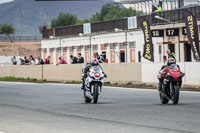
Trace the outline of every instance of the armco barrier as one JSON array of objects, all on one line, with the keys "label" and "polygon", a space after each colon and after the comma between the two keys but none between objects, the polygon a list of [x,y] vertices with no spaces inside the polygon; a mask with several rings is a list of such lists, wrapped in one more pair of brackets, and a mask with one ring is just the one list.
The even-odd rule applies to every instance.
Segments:
[{"label": "armco barrier", "polygon": [[[28,78],[45,79],[49,81],[79,81],[81,78],[82,73],[82,69],[84,66],[84,64],[74,64],[70,65],[40,65],[18,66],[20,65],[14,66],[0,66],[0,77],[3,77],[10,76]],[[161,63],[120,63],[118,64],[103,64],[101,65],[108,77],[105,81],[116,82],[120,82],[124,83],[131,82],[155,83],[157,83],[157,76],[158,72],[163,64]],[[177,63],[181,66],[182,71],[186,73],[186,75],[183,80],[183,84],[190,85],[195,85],[200,86],[200,63]]]}]

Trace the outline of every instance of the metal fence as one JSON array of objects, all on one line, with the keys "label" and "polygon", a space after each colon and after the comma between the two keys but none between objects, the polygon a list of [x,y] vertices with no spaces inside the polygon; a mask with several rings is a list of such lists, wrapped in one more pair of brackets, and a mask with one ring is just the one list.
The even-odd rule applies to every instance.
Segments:
[{"label": "metal fence", "polygon": [[[154,13],[147,15],[138,16],[137,19],[138,21],[141,16],[142,17],[145,17],[149,22],[152,25],[166,24],[169,23],[169,22],[155,18],[156,14],[157,15],[163,18],[172,22],[176,22],[177,23],[182,22],[184,21],[183,16],[183,10],[187,10],[191,12],[192,12],[193,15],[196,16],[197,20],[200,20],[200,6],[198,5],[196,6],[195,6],[184,8],[177,9],[163,12],[158,14],[159,13]],[[112,31],[116,28],[124,30],[127,30],[128,26],[127,22],[128,24],[127,18],[121,18],[123,19],[119,19],[106,21],[91,23],[91,31],[93,34],[96,33],[102,33]],[[55,31],[55,35],[53,29],[46,30],[43,35],[44,38],[49,38],[50,36],[54,36],[56,37],[61,36],[78,35],[79,33],[83,33],[83,25],[77,25],[73,26],[64,27],[56,28]],[[138,27],[140,27],[138,22]]]},{"label": "metal fence", "polygon": [[55,36],[66,36],[73,35],[81,33],[83,33],[83,25],[74,25],[76,26],[71,26],[56,28],[55,31]]},{"label": "metal fence", "polygon": [[115,28],[122,29],[122,30],[126,30],[128,28],[127,19],[128,18],[122,18],[124,19],[120,19],[107,21],[92,23],[91,26],[91,32],[93,33],[97,33],[107,31],[114,31]]},{"label": "metal fence", "polygon": [[138,18],[143,17],[144,17],[148,20],[151,25],[155,25],[164,24],[170,23],[169,22],[155,18],[156,15],[161,17],[174,23],[174,22],[177,23],[184,22],[183,14],[183,10],[187,10],[191,12],[197,19],[198,20],[200,20],[200,6],[195,6],[191,7],[178,9],[167,11],[166,11],[159,13],[153,13],[149,15],[139,16],[138,17]]},{"label": "metal fence", "polygon": [[[15,42],[40,42],[42,38],[41,36],[11,36],[11,40]],[[10,41],[8,37],[6,36],[0,36],[0,41],[3,42],[9,42]]]}]

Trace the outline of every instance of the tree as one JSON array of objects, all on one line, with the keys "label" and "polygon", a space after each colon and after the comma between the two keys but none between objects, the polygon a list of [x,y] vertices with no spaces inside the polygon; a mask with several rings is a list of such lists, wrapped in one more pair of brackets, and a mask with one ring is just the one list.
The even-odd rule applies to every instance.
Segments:
[{"label": "tree", "polygon": [[90,20],[90,22],[104,21],[114,19],[122,18],[124,17],[137,16],[142,14],[142,12],[137,12],[134,10],[130,8],[129,9],[125,8],[121,8],[117,5],[107,4],[103,6],[102,7],[100,13],[93,14]]},{"label": "tree", "polygon": [[93,22],[95,22],[100,21],[100,17],[99,13],[96,13],[95,15],[94,13],[90,19],[91,24]]},{"label": "tree", "polygon": [[78,19],[76,23],[76,25],[80,25],[85,23],[89,23],[89,20],[87,19],[82,20]]},{"label": "tree", "polygon": [[0,34],[5,34],[9,39],[11,43],[12,40],[10,36],[10,34],[14,34],[15,33],[15,29],[12,25],[6,24],[2,24],[0,27]]},{"label": "tree", "polygon": [[51,28],[60,27],[64,26],[68,26],[76,24],[77,20],[77,16],[69,13],[64,14],[66,13],[59,13],[59,15],[56,19],[52,19],[51,22]]}]

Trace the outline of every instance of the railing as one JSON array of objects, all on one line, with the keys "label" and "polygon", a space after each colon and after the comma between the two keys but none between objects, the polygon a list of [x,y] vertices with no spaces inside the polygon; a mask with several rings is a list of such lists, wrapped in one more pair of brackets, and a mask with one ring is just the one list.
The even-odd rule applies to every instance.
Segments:
[{"label": "railing", "polygon": [[64,27],[56,28],[55,31],[55,36],[63,36],[76,35],[77,34],[78,36],[79,33],[83,33],[83,25],[77,25],[73,26]]},{"label": "railing", "polygon": [[192,6],[194,7],[190,7],[178,9],[174,10],[166,11],[163,12],[158,14],[159,13],[153,13],[149,15],[140,16],[137,18],[144,17],[148,20],[151,25],[153,25],[166,24],[170,22],[165,21],[155,18],[156,14],[157,15],[163,18],[172,22],[177,22],[175,23],[184,22],[183,14],[183,10],[187,10],[191,12],[197,19],[198,20],[200,20],[200,6]]},{"label": "railing", "polygon": [[[198,5],[199,6],[195,6],[184,8],[161,12],[163,13],[158,13],[160,14],[154,13],[147,15],[138,16],[137,18],[144,17],[148,20],[151,25],[155,25],[166,24],[170,22],[165,21],[155,18],[156,14],[157,15],[172,22],[177,22],[175,23],[183,22],[183,10],[187,10],[191,12],[192,12],[193,15],[196,16],[197,20],[200,20],[200,6]],[[91,23],[91,31],[93,34],[96,33],[100,33],[112,31],[116,28],[124,30],[127,30],[128,24],[127,18],[121,18],[123,19],[119,19],[106,21]],[[56,28],[55,31],[55,35],[53,29],[46,30],[43,35],[44,38],[49,38],[50,36],[54,36],[56,37],[61,36],[78,35],[79,33],[83,33],[83,25],[77,25],[73,26],[64,27]],[[138,21],[138,27],[140,27]]]},{"label": "railing", "polygon": [[[11,40],[15,42],[40,42],[42,38],[41,36],[11,36]],[[0,41],[3,42],[9,42],[10,41],[8,37],[6,36],[0,36]]]},{"label": "railing", "polygon": [[128,18],[122,18],[124,19],[119,19],[115,20],[105,21],[93,23],[91,25],[91,32],[93,33],[97,33],[107,31],[114,31],[115,28],[122,29],[122,30],[126,30],[128,28],[127,19]]}]

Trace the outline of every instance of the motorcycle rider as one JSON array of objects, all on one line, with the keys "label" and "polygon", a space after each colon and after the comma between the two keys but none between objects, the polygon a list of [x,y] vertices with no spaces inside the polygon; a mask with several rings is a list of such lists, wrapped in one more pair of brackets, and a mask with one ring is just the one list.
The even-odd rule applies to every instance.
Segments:
[{"label": "motorcycle rider", "polygon": [[[83,70],[82,82],[82,86],[81,89],[84,90],[85,88],[85,84],[84,83],[85,79],[88,75],[88,73],[91,67],[94,66],[99,66],[102,70],[103,71],[102,67],[100,66],[99,62],[96,58],[92,58],[94,59],[91,59],[91,63],[87,63],[84,69]],[[105,76],[106,77],[108,76],[103,72],[103,73]]]},{"label": "motorcycle rider", "polygon": [[[166,52],[168,56],[168,60],[170,58],[174,58],[176,63],[176,57],[175,53],[171,52],[170,49],[167,49]],[[162,66],[161,70],[165,68],[166,67],[168,62],[166,61],[164,65]]]},{"label": "motorcycle rider", "polygon": [[172,64],[176,64],[176,62],[175,58],[171,57],[169,58],[168,59],[166,65],[164,65],[162,69],[159,71],[159,75],[157,77],[159,81],[158,86],[158,90],[161,91],[162,89],[162,83],[164,79],[164,78],[168,71],[167,67],[168,67]]}]

